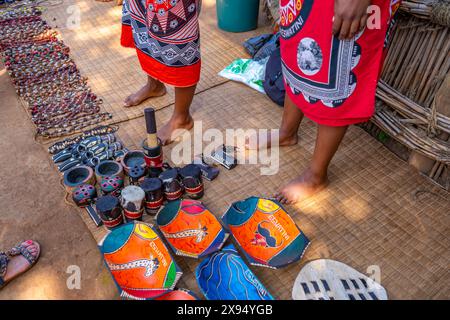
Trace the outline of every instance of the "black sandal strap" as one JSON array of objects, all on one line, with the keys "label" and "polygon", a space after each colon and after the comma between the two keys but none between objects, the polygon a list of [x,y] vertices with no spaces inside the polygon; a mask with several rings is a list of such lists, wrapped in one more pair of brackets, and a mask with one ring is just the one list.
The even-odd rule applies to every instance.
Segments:
[{"label": "black sandal strap", "polygon": [[6,274],[7,268],[7,266],[10,260],[8,256],[8,255],[3,252],[0,252],[0,287],[5,283],[4,278]]},{"label": "black sandal strap", "polygon": [[28,250],[28,249],[20,244],[7,251],[9,252],[6,253],[10,256],[16,256],[20,254],[21,255],[32,265],[36,262],[37,258],[38,257],[34,257]]}]

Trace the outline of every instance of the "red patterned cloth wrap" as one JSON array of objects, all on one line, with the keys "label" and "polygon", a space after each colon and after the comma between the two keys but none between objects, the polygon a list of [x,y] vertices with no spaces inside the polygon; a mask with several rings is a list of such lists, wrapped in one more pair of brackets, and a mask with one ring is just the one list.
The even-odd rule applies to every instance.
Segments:
[{"label": "red patterned cloth wrap", "polygon": [[201,202],[193,200],[178,200],[169,203],[160,211],[157,217],[157,224],[160,230],[170,245],[177,255],[195,258],[200,258],[210,254],[221,249],[228,236],[218,220]]},{"label": "red patterned cloth wrap", "polygon": [[[400,4],[400,0],[372,0],[373,9],[366,28],[350,40],[341,41],[332,35],[332,29],[334,13],[334,0],[280,0],[280,25],[282,66],[286,89],[288,95],[307,117],[319,124],[330,126],[344,126],[367,121],[374,114],[375,106],[375,93],[383,58],[384,45],[391,18]],[[374,21],[378,21],[378,25],[374,25]]]},{"label": "red patterned cloth wrap", "polygon": [[178,87],[189,87],[198,83],[200,78],[201,61],[200,48],[200,38],[198,18],[201,4],[201,0],[125,0],[123,6],[121,44],[126,47],[136,48],[138,58],[144,72],[164,83]]},{"label": "red patterned cloth wrap", "polygon": [[108,234],[100,244],[100,248],[105,261],[115,280],[121,292],[122,297],[133,299],[153,299],[161,296],[173,290],[175,286],[182,274],[163,242],[150,225],[140,222],[135,222],[123,225]]},{"label": "red patterned cloth wrap", "polygon": [[222,218],[225,225],[230,231],[232,235],[245,254],[251,265],[267,267],[277,269],[288,265],[301,259],[310,242],[305,235],[296,224],[281,205],[281,204],[273,200],[255,197],[249,198],[232,204]]}]

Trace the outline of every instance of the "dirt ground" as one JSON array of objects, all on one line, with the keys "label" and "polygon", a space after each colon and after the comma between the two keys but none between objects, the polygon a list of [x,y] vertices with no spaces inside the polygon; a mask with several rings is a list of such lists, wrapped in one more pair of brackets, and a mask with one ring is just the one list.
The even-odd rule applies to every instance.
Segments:
[{"label": "dirt ground", "polygon": [[[41,245],[42,251],[40,260],[33,268],[0,290],[0,299],[113,299],[118,296],[118,292],[107,270],[102,263],[101,256],[94,240],[74,208],[70,207],[64,203],[64,191],[60,185],[60,177],[54,169],[45,148],[34,141],[34,133],[26,114],[17,97],[4,67],[0,65],[0,162],[4,165],[0,166],[1,183],[0,188],[0,251],[7,250],[21,240],[32,239],[37,240]],[[71,265],[79,266],[81,273],[81,289],[68,289],[66,282],[70,274],[66,271]]]}]

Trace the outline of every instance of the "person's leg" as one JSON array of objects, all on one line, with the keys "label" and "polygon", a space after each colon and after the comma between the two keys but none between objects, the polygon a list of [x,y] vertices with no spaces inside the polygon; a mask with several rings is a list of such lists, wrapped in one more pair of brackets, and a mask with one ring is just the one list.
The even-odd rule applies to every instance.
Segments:
[{"label": "person's leg", "polygon": [[161,140],[164,146],[170,143],[176,138],[173,134],[175,130],[179,129],[183,129],[190,130],[193,126],[193,120],[189,110],[192,103],[196,88],[196,85],[189,87],[175,87],[175,107],[172,115],[170,119],[158,132],[158,136]]},{"label": "person's leg", "polygon": [[[280,127],[279,136],[279,146],[289,146],[294,145],[298,143],[298,133],[299,127],[304,116],[303,112],[297,107],[287,94],[286,94],[282,119]],[[259,137],[256,146],[252,146],[250,142],[246,144],[248,149],[255,149],[270,148],[272,144],[272,138],[269,132],[268,136],[263,138]]]},{"label": "person's leg", "polygon": [[136,93],[132,94],[125,99],[124,104],[125,107],[137,106],[146,100],[152,97],[158,97],[166,94],[166,90],[165,85],[161,82],[147,75],[147,83],[139,90]]},{"label": "person's leg", "polygon": [[334,127],[319,125],[315,148],[312,161],[309,167],[298,177],[293,180],[287,185],[275,196],[277,200],[284,204],[292,204],[310,196],[326,187],[328,184],[328,174],[327,176],[328,167],[340,144],[345,134],[348,127]]}]

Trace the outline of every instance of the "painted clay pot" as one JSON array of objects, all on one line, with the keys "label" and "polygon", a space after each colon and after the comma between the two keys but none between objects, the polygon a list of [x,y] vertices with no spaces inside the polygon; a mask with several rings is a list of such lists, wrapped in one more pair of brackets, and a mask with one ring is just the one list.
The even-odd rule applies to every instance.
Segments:
[{"label": "painted clay pot", "polygon": [[309,244],[308,239],[287,213],[280,203],[267,199],[252,197],[245,200],[238,202],[232,204],[222,218],[225,225],[230,231],[252,265],[261,266],[277,269],[285,266],[296,261],[300,260]]},{"label": "painted clay pot", "polygon": [[174,201],[180,199],[184,192],[184,189],[181,183],[181,178],[179,172],[177,168],[171,168],[161,173],[159,177],[163,183],[163,189],[165,197],[168,201]]},{"label": "painted clay pot", "polygon": [[120,226],[107,235],[100,245],[105,261],[111,272],[121,292],[122,297],[134,299],[153,299],[161,296],[173,290],[182,274],[180,270],[161,239],[153,229],[147,224],[140,222],[134,222]]},{"label": "painted clay pot", "polygon": [[157,220],[157,225],[169,244],[177,255],[195,258],[201,258],[214,252],[220,250],[229,235],[224,230],[222,226],[215,216],[199,201],[191,200],[177,200],[166,204],[162,210],[158,213]]},{"label": "painted clay pot", "polygon": [[119,202],[118,198],[111,195],[107,195],[98,198],[96,204],[96,208],[97,212],[104,224],[108,229],[112,229],[117,227],[123,223],[122,209]]},{"label": "painted clay pot", "polygon": [[140,183],[140,187],[144,190],[145,194],[145,209],[146,213],[152,216],[156,215],[160,209],[164,201],[164,194],[162,188],[162,181],[158,178],[145,178],[143,182]]},{"label": "painted clay pot", "polygon": [[197,165],[193,164],[189,164],[181,169],[179,171],[186,194],[189,198],[197,200],[202,198],[204,194],[204,186],[202,180],[202,174],[201,170]]},{"label": "painted clay pot", "polygon": [[146,170],[141,166],[135,166],[131,168],[130,169],[128,173],[130,184],[135,185],[137,185],[141,179],[142,178],[145,176]]},{"label": "painted clay pot", "polygon": [[93,171],[91,167],[85,166],[77,166],[66,171],[64,174],[63,180],[67,190],[70,192],[75,188],[81,185],[86,184],[95,185],[96,179]]},{"label": "painted clay pot", "polygon": [[124,211],[124,215],[128,222],[134,220],[141,220],[143,215],[144,207],[145,193],[143,189],[137,186],[126,186],[121,192],[121,204]]},{"label": "painted clay pot", "polygon": [[95,187],[86,183],[75,188],[72,193],[72,198],[75,204],[79,207],[85,207],[91,205],[96,197],[97,197],[97,193]]},{"label": "painted clay pot", "polygon": [[141,168],[146,168],[146,163],[144,157],[145,157],[143,151],[133,150],[132,151],[128,151],[121,160],[121,163],[123,167],[126,174],[130,171],[130,169],[136,166],[143,167]]},{"label": "painted clay pot", "polygon": [[196,269],[196,276],[197,282],[204,296],[209,300],[274,300],[271,295],[248,267],[239,255],[233,245],[229,245],[222,250],[206,258],[200,263]]},{"label": "painted clay pot", "polygon": [[101,181],[104,177],[118,176],[122,178],[123,180],[124,175],[122,166],[119,162],[110,160],[106,160],[104,161],[103,161],[95,167],[95,172],[97,180],[97,181]]},{"label": "painted clay pot", "polygon": [[120,194],[120,190],[121,190],[124,184],[123,178],[119,176],[107,176],[102,179],[100,183],[100,187],[104,195],[108,195],[108,194],[112,195],[117,196]]},{"label": "painted clay pot", "polygon": [[175,290],[161,296],[155,299],[156,300],[163,300],[182,301],[189,301],[200,300],[192,291],[185,289],[175,289]]}]

